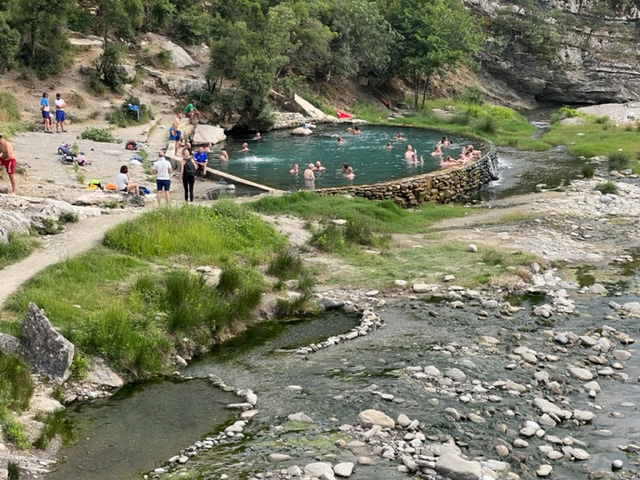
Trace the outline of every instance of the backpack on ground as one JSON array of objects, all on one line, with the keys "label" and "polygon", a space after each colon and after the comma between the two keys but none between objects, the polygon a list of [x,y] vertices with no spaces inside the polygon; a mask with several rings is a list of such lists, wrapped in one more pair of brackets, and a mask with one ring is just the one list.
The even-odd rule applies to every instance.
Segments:
[{"label": "backpack on ground", "polygon": [[125,148],[128,150],[138,150],[138,145],[136,141],[132,139],[128,139],[130,140],[127,140]]}]

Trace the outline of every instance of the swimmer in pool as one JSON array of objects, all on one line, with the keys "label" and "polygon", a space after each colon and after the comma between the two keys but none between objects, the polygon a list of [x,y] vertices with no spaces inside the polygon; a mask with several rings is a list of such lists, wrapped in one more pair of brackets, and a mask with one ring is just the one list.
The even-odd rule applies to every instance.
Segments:
[{"label": "swimmer in pool", "polygon": [[320,161],[316,161],[314,169],[316,172],[320,172],[325,170],[327,169],[323,166],[322,166]]},{"label": "swimmer in pool", "polygon": [[298,164],[294,164],[290,170],[289,171],[290,174],[296,174],[296,176],[299,172],[299,169]]}]

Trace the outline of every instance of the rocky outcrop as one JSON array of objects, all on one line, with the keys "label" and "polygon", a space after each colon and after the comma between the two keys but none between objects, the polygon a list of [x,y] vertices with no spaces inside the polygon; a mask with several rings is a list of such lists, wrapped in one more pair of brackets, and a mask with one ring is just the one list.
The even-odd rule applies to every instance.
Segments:
[{"label": "rocky outcrop", "polygon": [[103,359],[96,357],[90,359],[87,374],[86,380],[91,383],[102,386],[106,386],[112,388],[120,388],[125,384],[124,380],[106,365]]},{"label": "rocky outcrop", "polygon": [[70,369],[74,356],[74,345],[56,331],[49,321],[34,303],[30,303],[21,328],[21,343],[23,354],[35,370],[51,378],[61,384],[70,376]]},{"label": "rocky outcrop", "polygon": [[[588,8],[590,2],[564,1],[553,0],[544,4],[548,10],[563,13],[569,21],[560,22],[567,29],[559,34],[558,49],[554,57],[542,58],[535,55],[523,45],[515,41],[498,53],[491,53],[491,45],[497,45],[493,32],[488,32],[487,48],[481,56],[482,70],[493,78],[488,79],[487,85],[497,98],[503,93],[507,103],[511,103],[512,92],[518,92],[525,100],[571,104],[621,103],[638,100],[640,96],[640,73],[635,44],[638,9],[631,4],[628,12],[615,18],[594,22]],[[466,6],[487,19],[488,24],[493,23],[499,11],[513,6],[505,2],[481,0],[464,0]]]},{"label": "rocky outcrop", "polygon": [[79,219],[102,215],[98,208],[86,208],[75,206],[63,201],[43,198],[2,195],[0,199],[0,242],[7,242],[9,233],[28,234],[31,228],[41,229],[51,222],[57,222],[63,214],[73,214]]},{"label": "rocky outcrop", "polygon": [[185,50],[181,47],[170,41],[167,41],[163,46],[163,50],[169,52],[171,56],[171,62],[174,67],[179,68],[185,68],[197,65],[197,64]]},{"label": "rocky outcrop", "polygon": [[319,188],[315,192],[321,195],[341,195],[350,194],[374,200],[391,200],[403,207],[413,207],[425,202],[436,203],[445,203],[459,201],[469,198],[477,193],[489,181],[497,179],[497,153],[493,147],[480,159],[468,164],[455,168],[437,171],[416,176],[369,185],[360,185],[344,187]]},{"label": "rocky outcrop", "polygon": [[308,136],[312,134],[313,133],[312,129],[303,127],[299,127],[294,129],[290,132],[292,134],[290,135],[303,136]]},{"label": "rocky outcrop", "polygon": [[224,129],[218,126],[199,124],[195,128],[192,144],[196,146],[211,144],[214,145],[223,141],[226,139]]},{"label": "rocky outcrop", "polygon": [[339,121],[336,117],[326,114],[301,97],[296,94],[295,93],[293,101],[289,105],[293,110],[302,114],[308,119],[315,122],[326,123],[336,123]]},{"label": "rocky outcrop", "polygon": [[154,82],[167,90],[173,95],[179,96],[190,92],[199,91],[206,89],[206,81],[204,78],[186,79],[180,76],[167,73],[163,71],[158,70],[145,66],[141,68],[154,80],[150,84],[146,85],[147,90],[154,90]]},{"label": "rocky outcrop", "polygon": [[307,121],[303,114],[295,112],[274,112],[274,124],[273,129],[279,129],[292,128],[299,127]]}]

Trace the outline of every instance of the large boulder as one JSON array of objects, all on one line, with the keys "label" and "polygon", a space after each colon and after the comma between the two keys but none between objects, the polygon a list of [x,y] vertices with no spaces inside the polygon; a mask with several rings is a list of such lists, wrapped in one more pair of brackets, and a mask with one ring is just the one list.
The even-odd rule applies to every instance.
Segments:
[{"label": "large boulder", "polygon": [[20,340],[17,338],[8,334],[0,333],[0,353],[6,355],[18,355],[20,352]]},{"label": "large boulder", "polygon": [[51,378],[60,384],[66,381],[70,374],[70,369],[74,356],[74,345],[56,331],[48,320],[34,303],[30,303],[21,328],[22,339],[21,344],[24,356],[31,364],[35,370]]},{"label": "large boulder", "polygon": [[194,145],[206,145],[210,143],[213,145],[221,142],[225,140],[226,136],[223,129],[221,127],[209,125],[202,124],[198,124],[195,128],[192,143]]},{"label": "large boulder", "polygon": [[171,56],[171,64],[177,68],[185,68],[196,65],[196,63],[186,51],[181,47],[170,41],[167,41],[163,46],[163,50],[169,52]]},{"label": "large boulder", "polygon": [[112,388],[121,388],[125,383],[123,379],[106,365],[103,359],[94,356],[89,362],[86,380],[95,384]]},{"label": "large boulder", "polygon": [[452,454],[446,454],[437,458],[435,469],[438,473],[451,480],[479,480],[482,476],[482,471],[480,463],[476,462],[468,461]]},{"label": "large boulder", "polygon": [[339,121],[336,117],[326,114],[301,97],[296,94],[294,94],[293,104],[296,111],[297,111],[313,121],[328,123],[336,123]]},{"label": "large boulder", "polygon": [[301,113],[293,112],[274,112],[274,124],[273,129],[281,129],[288,128],[297,127],[303,124],[307,121],[305,117]]},{"label": "large boulder", "polygon": [[294,129],[290,132],[292,136],[293,135],[302,136],[307,136],[312,134],[313,130],[309,128],[299,127]]}]

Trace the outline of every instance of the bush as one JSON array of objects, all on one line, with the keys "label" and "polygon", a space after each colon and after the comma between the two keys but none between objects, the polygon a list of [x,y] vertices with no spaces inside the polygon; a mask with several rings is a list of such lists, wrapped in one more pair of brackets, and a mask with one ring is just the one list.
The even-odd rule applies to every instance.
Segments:
[{"label": "bush", "polygon": [[39,244],[37,240],[28,236],[23,236],[10,232],[8,236],[8,243],[0,243],[0,268],[20,260],[28,256]]},{"label": "bush", "polygon": [[121,64],[126,50],[126,45],[121,42],[109,42],[103,54],[98,58],[95,70],[97,73],[97,77],[92,76],[92,80],[89,85],[93,87],[97,86],[96,80],[111,90],[117,93],[122,93],[124,85],[128,83],[129,79]]},{"label": "bush", "polygon": [[597,185],[596,184],[595,190],[599,191],[603,194],[616,194],[618,193],[618,189],[617,185],[613,182],[609,180],[609,181],[604,182]]},{"label": "bush", "polygon": [[22,362],[19,357],[0,354],[0,408],[5,407],[17,411],[21,411],[28,408],[30,399],[34,389],[30,374],[30,368]]},{"label": "bush", "polygon": [[85,139],[92,140],[97,142],[116,143],[120,142],[120,140],[115,138],[109,130],[99,128],[91,127],[86,127],[84,131],[81,133],[80,138]]},{"label": "bush", "polygon": [[595,119],[595,123],[600,124],[604,124],[609,123],[610,119],[610,117],[608,116],[600,116]]},{"label": "bush", "polygon": [[341,229],[332,223],[323,229],[313,234],[310,240],[310,244],[313,245],[321,250],[329,252],[338,252],[345,248],[346,243]]},{"label": "bush", "polygon": [[583,177],[589,179],[595,177],[596,167],[590,164],[585,164],[587,165],[583,165],[581,170],[582,172]]},{"label": "bush", "polygon": [[266,273],[274,276],[281,280],[287,280],[296,278],[304,269],[302,259],[290,248],[285,248],[277,253],[275,257],[271,260],[267,269]]},{"label": "bush", "polygon": [[608,162],[611,170],[616,170],[618,171],[623,170],[629,167],[631,160],[627,155],[621,152],[610,153],[607,157]]},{"label": "bush", "polygon": [[574,109],[567,106],[563,106],[554,113],[551,118],[551,123],[556,123],[564,119],[568,118],[572,118],[582,116],[584,115]]},{"label": "bush", "polygon": [[[106,115],[106,120],[113,124],[123,128],[135,124],[148,122],[153,116],[150,107],[147,105],[142,103],[139,98],[130,95],[121,105],[121,106]],[[135,111],[130,110],[129,105],[133,105],[138,106],[139,112],[139,116]]]},{"label": "bush", "polygon": [[482,261],[487,264],[495,266],[503,264],[505,260],[505,257],[503,253],[496,250],[497,249],[490,248],[483,251],[482,256]]},{"label": "bush", "polygon": [[472,127],[477,130],[489,134],[495,134],[498,129],[498,125],[496,119],[491,116],[482,116],[482,117],[475,119],[471,124]]},{"label": "bush", "polygon": [[484,105],[484,96],[482,92],[479,87],[473,86],[469,86],[471,87],[466,87],[456,96],[456,100],[467,103],[478,105]]}]

